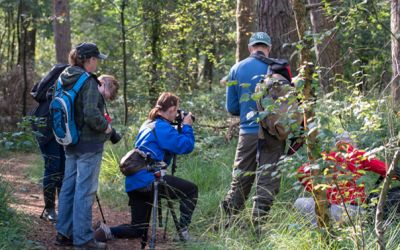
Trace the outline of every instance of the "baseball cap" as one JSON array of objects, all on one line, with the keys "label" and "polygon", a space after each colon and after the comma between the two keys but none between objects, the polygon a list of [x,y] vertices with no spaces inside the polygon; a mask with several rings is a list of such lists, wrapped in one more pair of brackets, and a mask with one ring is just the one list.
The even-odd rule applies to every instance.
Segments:
[{"label": "baseball cap", "polygon": [[105,59],[108,57],[100,52],[96,44],[92,43],[84,42],[79,44],[75,47],[78,53],[78,57],[82,59],[94,57],[101,59]]},{"label": "baseball cap", "polygon": [[249,40],[249,42],[248,46],[253,46],[255,44],[260,43],[264,44],[268,46],[271,46],[272,44],[270,36],[267,33],[263,32],[256,32],[254,33],[253,33]]}]

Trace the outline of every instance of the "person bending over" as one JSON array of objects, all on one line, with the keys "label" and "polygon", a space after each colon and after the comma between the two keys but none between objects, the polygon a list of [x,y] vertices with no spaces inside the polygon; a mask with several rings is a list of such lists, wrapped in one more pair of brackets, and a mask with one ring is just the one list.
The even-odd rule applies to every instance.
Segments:
[{"label": "person bending over", "polygon": [[[149,113],[147,121],[143,123],[136,138],[135,149],[149,156],[154,163],[163,162],[169,164],[173,155],[177,155],[190,153],[194,148],[195,139],[193,134],[191,113],[183,118],[181,133],[171,124],[176,118],[179,107],[179,98],[175,95],[166,91],[160,95],[155,106]],[[143,237],[147,232],[152,208],[153,198],[153,183],[155,179],[153,172],[147,169],[143,169],[131,175],[125,177],[125,187],[129,200],[129,204],[131,208],[131,223],[109,228],[107,225],[101,223],[99,228],[95,231],[95,238],[100,241],[104,241],[116,238],[136,238]],[[161,197],[165,196],[167,187],[170,198],[179,200],[180,204],[180,218],[179,225],[183,237],[186,241],[190,239],[188,228],[191,222],[192,215],[197,202],[198,192],[197,186],[192,182],[170,175],[165,175],[164,178],[166,185],[159,185],[159,192]]]},{"label": "person bending over", "polygon": [[[329,205],[329,214],[330,218],[337,222],[344,221],[346,217],[342,217],[345,214],[344,203],[351,218],[360,212],[359,204],[366,202],[366,197],[364,185],[357,185],[357,180],[364,175],[363,171],[370,171],[378,174],[382,176],[386,176],[387,167],[385,163],[373,157],[367,157],[366,152],[358,149],[354,147],[349,139],[341,139],[336,143],[338,150],[335,152],[323,153],[323,158],[325,162],[333,167],[333,174],[332,179],[338,180],[333,183],[329,183],[330,187],[327,190],[327,198]],[[294,204],[295,208],[302,214],[310,219],[313,225],[317,227],[317,220],[315,212],[315,203],[313,198],[298,198]],[[305,187],[308,192],[312,192],[313,188],[311,179],[312,177],[310,166],[309,164],[305,164],[298,169],[299,179]],[[343,180],[343,176],[351,176],[352,178]]]}]

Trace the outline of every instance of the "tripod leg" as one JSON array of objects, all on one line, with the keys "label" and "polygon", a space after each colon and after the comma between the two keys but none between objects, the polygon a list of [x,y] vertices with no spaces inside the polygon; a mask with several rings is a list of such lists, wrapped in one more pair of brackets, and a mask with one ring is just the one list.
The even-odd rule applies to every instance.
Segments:
[{"label": "tripod leg", "polygon": [[152,231],[150,245],[150,249],[153,250],[155,249],[156,234],[157,222],[157,217],[158,193],[158,181],[155,181],[154,184],[154,192],[152,212]]},{"label": "tripod leg", "polygon": [[181,241],[185,241],[184,240],[181,230],[180,225],[177,218],[172,202],[170,198],[169,191],[167,187],[165,187],[165,193],[167,201],[167,203],[168,207],[171,212],[172,217],[178,234]]},{"label": "tripod leg", "polygon": [[165,223],[164,227],[163,238],[165,241],[166,237],[167,229],[169,214],[169,208],[166,213]]},{"label": "tripod leg", "polygon": [[162,208],[161,199],[158,199],[158,215],[159,227],[163,227],[162,218],[163,217],[162,214]]}]

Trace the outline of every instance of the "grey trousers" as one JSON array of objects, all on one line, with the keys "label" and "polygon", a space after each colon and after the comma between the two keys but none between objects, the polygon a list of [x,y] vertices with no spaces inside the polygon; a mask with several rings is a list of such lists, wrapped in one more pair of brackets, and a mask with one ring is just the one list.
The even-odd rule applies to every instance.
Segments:
[{"label": "grey trousers", "polygon": [[[230,189],[227,194],[223,203],[223,207],[228,214],[234,214],[243,209],[244,204],[247,199],[254,181],[256,179],[256,193],[253,199],[253,217],[259,217],[267,214],[272,204],[274,197],[279,190],[280,181],[280,177],[275,175],[277,170],[276,164],[284,151],[285,142],[280,141],[274,137],[270,136],[260,141],[257,134],[246,134],[240,135],[236,151],[234,165],[234,169],[232,173],[232,180]],[[257,157],[259,163],[257,168]]]}]

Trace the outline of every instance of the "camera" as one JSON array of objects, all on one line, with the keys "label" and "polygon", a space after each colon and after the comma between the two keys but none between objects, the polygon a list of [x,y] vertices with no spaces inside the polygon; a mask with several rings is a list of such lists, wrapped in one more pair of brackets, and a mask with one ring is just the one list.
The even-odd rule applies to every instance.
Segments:
[{"label": "camera", "polygon": [[[176,119],[175,117],[175,121],[179,124],[180,124],[184,121],[183,120],[189,113],[183,110],[179,109],[178,108]],[[191,118],[194,123],[195,121],[195,116],[193,115],[191,115]]]},{"label": "camera", "polygon": [[110,137],[110,142],[111,140],[112,144],[116,144],[117,143],[121,140],[122,136],[120,133],[116,132],[116,131],[113,127],[112,130]]}]

